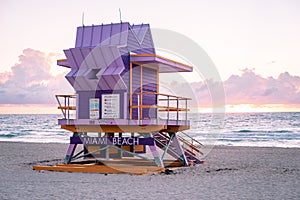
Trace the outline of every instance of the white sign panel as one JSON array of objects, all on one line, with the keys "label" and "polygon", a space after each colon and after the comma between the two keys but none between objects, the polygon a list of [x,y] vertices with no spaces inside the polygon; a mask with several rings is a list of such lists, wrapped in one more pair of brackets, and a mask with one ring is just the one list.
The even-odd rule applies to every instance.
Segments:
[{"label": "white sign panel", "polygon": [[91,98],[89,102],[90,119],[99,119],[99,99],[95,98]]},{"label": "white sign panel", "polygon": [[111,119],[120,118],[120,95],[118,94],[103,94],[102,97],[102,118],[107,118]]}]

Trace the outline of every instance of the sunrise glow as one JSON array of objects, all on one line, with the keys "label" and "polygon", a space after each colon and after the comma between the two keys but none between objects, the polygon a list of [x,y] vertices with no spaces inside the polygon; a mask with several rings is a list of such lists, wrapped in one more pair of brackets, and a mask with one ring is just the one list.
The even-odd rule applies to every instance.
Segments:
[{"label": "sunrise glow", "polygon": [[[204,113],[222,112],[229,113],[243,113],[266,112],[300,112],[300,107],[296,105],[272,104],[259,105],[251,104],[240,104],[238,105],[226,105],[225,108],[216,108],[214,109],[209,107],[205,107],[191,108],[190,110],[191,112]],[[47,105],[39,104],[2,104],[0,107],[0,114],[61,114],[61,110],[57,109],[57,105],[51,104]]]},{"label": "sunrise glow", "polygon": [[60,114],[60,110],[58,110],[56,105],[52,105],[34,104],[0,104],[0,114]]},{"label": "sunrise glow", "polygon": [[225,108],[226,112],[229,113],[240,113],[259,112],[298,112],[300,111],[300,107],[298,106],[279,104],[267,104],[263,105],[247,104],[240,104],[238,105],[226,105]]}]

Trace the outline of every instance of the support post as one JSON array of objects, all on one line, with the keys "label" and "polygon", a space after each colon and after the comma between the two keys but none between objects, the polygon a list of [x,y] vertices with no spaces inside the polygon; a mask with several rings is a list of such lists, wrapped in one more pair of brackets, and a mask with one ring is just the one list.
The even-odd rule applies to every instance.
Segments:
[{"label": "support post", "polygon": [[188,113],[188,106],[187,99],[185,99],[185,125],[187,125]]},{"label": "support post", "polygon": [[169,119],[170,115],[169,117],[170,102],[170,98],[168,94],[167,99],[167,125],[169,125]]},{"label": "support post", "polygon": [[176,125],[178,125],[179,115],[179,99],[177,96],[177,112]]},{"label": "support post", "polygon": [[180,155],[180,158],[184,166],[188,166],[189,165],[183,149],[175,133],[169,133],[171,139],[170,139],[172,142],[172,146],[175,147],[175,150],[178,155]]},{"label": "support post", "polygon": [[[77,144],[69,144],[69,145],[65,158],[64,162],[65,164],[69,164],[71,161],[74,153],[77,146]],[[78,132],[74,132],[73,135],[73,137],[77,137],[79,135]]]},{"label": "support post", "polygon": [[[153,145],[149,145],[149,147],[151,151],[154,158],[154,160],[158,167],[164,167],[163,161],[162,161],[161,157],[160,157],[158,152],[157,149],[155,142],[154,143]],[[153,138],[152,134],[148,133],[150,134],[145,134],[145,136],[151,137]]]}]

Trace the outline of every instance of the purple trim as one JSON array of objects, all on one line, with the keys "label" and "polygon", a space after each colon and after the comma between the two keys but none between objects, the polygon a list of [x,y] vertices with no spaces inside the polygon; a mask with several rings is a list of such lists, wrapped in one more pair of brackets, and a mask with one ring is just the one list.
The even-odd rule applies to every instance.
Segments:
[{"label": "purple trim", "polygon": [[147,138],[127,137],[70,137],[70,144],[77,144],[96,145],[117,145],[121,146],[136,145],[154,145],[154,139],[152,138]]}]

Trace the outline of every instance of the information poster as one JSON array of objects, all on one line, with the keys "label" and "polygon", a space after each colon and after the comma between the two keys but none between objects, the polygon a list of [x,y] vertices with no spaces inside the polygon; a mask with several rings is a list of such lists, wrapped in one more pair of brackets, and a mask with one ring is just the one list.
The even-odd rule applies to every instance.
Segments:
[{"label": "information poster", "polygon": [[121,118],[120,117],[120,95],[118,94],[103,94],[102,97],[102,118],[115,119]]},{"label": "information poster", "polygon": [[97,98],[91,98],[89,102],[90,119],[99,119],[99,99]]}]

